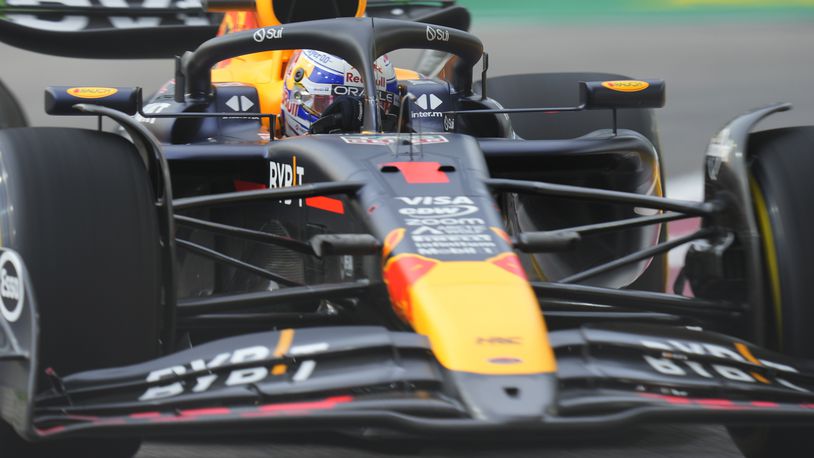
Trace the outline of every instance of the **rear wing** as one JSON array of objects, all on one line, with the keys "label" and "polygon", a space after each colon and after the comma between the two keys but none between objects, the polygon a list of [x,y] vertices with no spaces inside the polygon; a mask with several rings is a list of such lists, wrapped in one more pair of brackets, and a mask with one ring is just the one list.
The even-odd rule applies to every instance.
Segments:
[{"label": "rear wing", "polygon": [[215,36],[221,15],[207,14],[198,0],[166,0],[161,7],[146,7],[141,2],[130,0],[119,0],[115,2],[105,2],[108,6],[93,4],[88,0],[86,6],[74,6],[26,0],[8,0],[0,3],[0,41],[19,48],[40,53],[68,57],[113,59],[170,58],[186,50],[195,48],[200,43]]},{"label": "rear wing", "polygon": [[[198,0],[164,0],[161,6],[145,6],[144,2],[129,0],[108,0],[101,4],[94,0],[86,0],[86,5],[78,6],[35,0],[0,0],[0,42],[23,49],[39,53],[67,57],[105,59],[134,59],[171,58],[198,47],[202,43],[216,35],[222,15],[208,12],[206,6]],[[408,1],[376,0],[368,2],[367,11],[368,16],[413,20],[465,30],[469,29],[470,19],[468,11],[448,0],[434,1]],[[233,2],[236,9],[245,9],[254,3],[241,0],[219,0],[218,5],[221,11],[224,3]],[[292,22],[297,22],[298,18],[292,18]]]}]

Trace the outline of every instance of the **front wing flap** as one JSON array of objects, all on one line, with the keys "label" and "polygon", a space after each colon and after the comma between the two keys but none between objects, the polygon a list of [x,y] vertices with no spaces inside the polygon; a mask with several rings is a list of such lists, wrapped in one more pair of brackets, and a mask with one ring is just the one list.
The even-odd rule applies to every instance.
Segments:
[{"label": "front wing flap", "polygon": [[415,397],[424,390],[437,391],[442,381],[442,373],[431,355],[426,338],[412,333],[389,332],[380,327],[325,327],[251,334],[215,341],[138,365],[79,373],[60,379],[54,388],[38,397],[34,421],[35,431],[42,437],[112,425],[142,427],[170,423],[190,423],[215,418],[250,419],[328,409],[354,400],[360,395],[367,399],[376,399],[385,394],[391,399]]},{"label": "front wing flap", "polygon": [[551,333],[551,337],[558,361],[558,375],[562,388],[558,404],[558,413],[563,419],[596,418],[596,412],[607,412],[607,420],[624,421],[656,416],[671,421],[745,422],[783,421],[814,421],[814,365],[809,361],[774,353],[731,337],[690,327],[624,324],[604,324]]},{"label": "front wing flap", "polygon": [[334,327],[259,333],[216,341],[139,365],[86,372],[66,377],[35,400],[33,426],[38,439],[77,435],[119,434],[157,435],[219,431],[374,428],[422,435],[521,432],[614,427],[649,419],[719,423],[801,422],[814,420],[814,370],[809,363],[774,354],[729,337],[692,328],[643,325],[602,325],[550,333],[558,361],[559,390],[554,404],[533,421],[509,422],[477,420],[466,403],[456,397],[454,383],[433,357],[425,337],[410,333],[391,332],[379,327]]}]

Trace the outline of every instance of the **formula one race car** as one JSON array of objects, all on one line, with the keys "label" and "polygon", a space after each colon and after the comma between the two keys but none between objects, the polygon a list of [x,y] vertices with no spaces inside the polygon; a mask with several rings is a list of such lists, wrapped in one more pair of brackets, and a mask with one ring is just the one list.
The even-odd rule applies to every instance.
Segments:
[{"label": "formula one race car", "polygon": [[[176,59],[175,78],[145,101],[140,88],[71,86],[47,88],[46,109],[51,114],[99,117],[99,130],[6,127],[0,131],[0,446],[4,456],[45,456],[93,450],[93,456],[132,457],[142,438],[156,435],[256,431],[325,430],[376,436],[488,438],[608,428],[644,421],[723,423],[748,456],[797,456],[814,442],[814,332],[814,281],[814,212],[807,202],[814,165],[814,126],[751,133],[758,120],[790,106],[777,104],[738,117],[717,134],[707,150],[704,202],[665,199],[652,109],[664,105],[665,83],[604,74],[540,74],[486,78],[488,63],[480,40],[467,32],[469,13],[450,2],[329,2],[335,7],[317,11],[304,0],[217,0],[208,9],[228,13],[217,37],[219,18],[173,3],[164,8],[44,5],[0,6],[0,41],[40,52],[87,57],[169,57],[191,48]],[[327,51],[354,66],[359,126],[336,124],[326,133],[283,137],[279,117],[285,76],[312,70],[285,68],[293,49]],[[419,72],[399,69],[395,115],[382,110],[376,58],[403,47],[425,50]],[[665,252],[689,243],[684,268],[667,288]],[[663,226],[669,221],[700,219],[700,230],[668,241]],[[0,113],[18,125],[26,121],[8,95]],[[102,118],[112,119],[120,128],[104,133]],[[477,82],[474,67],[480,60],[483,74]]]}]

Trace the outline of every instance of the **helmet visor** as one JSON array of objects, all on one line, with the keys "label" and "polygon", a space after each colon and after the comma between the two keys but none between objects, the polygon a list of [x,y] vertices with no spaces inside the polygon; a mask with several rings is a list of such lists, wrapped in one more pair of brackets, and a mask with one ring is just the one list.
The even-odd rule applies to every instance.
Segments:
[{"label": "helmet visor", "polygon": [[325,110],[329,106],[333,103],[335,96],[331,95],[316,95],[309,92],[304,88],[300,88],[294,92],[293,96],[296,103],[301,105],[310,113],[319,117]]}]

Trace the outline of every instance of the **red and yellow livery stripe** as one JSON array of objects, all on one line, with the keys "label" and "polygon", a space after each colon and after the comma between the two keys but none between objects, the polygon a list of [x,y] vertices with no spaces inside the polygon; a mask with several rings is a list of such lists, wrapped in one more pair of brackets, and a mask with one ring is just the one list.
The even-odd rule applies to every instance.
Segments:
[{"label": "red and yellow livery stripe", "polygon": [[399,254],[388,260],[384,268],[384,278],[397,313],[419,333],[427,336],[438,360],[447,369],[478,374],[501,375],[535,374],[556,371],[556,364],[536,297],[526,279],[522,266],[514,253],[504,253],[485,261],[441,261],[414,254]]}]

